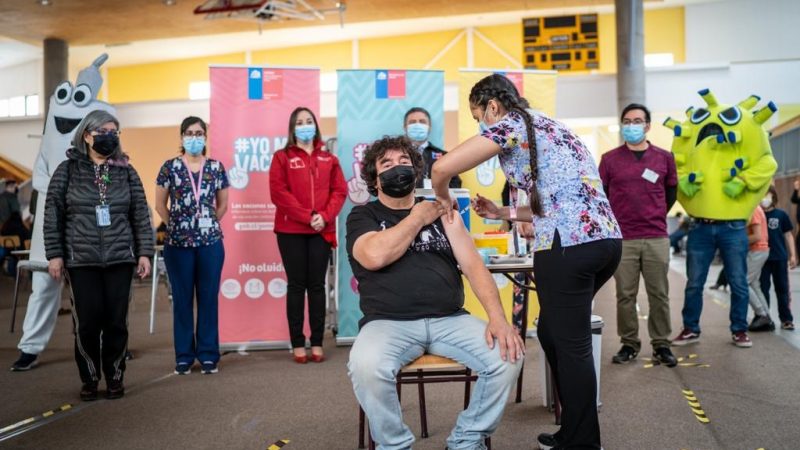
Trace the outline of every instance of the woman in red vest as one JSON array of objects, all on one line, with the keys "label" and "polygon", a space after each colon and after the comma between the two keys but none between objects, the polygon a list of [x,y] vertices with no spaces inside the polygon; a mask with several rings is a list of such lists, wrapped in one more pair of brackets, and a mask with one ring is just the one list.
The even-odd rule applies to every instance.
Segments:
[{"label": "woman in red vest", "polygon": [[347,194],[346,183],[337,158],[325,150],[316,118],[312,111],[304,107],[298,107],[290,115],[287,146],[274,154],[269,172],[271,200],[277,207],[274,229],[288,282],[287,301],[287,314],[294,359],[297,363],[306,363],[309,359],[305,350],[306,337],[303,333],[305,298],[307,293],[310,325],[311,360],[318,363],[324,360],[322,345],[325,322],[325,276],[332,247],[336,245],[335,220],[343,205]]}]

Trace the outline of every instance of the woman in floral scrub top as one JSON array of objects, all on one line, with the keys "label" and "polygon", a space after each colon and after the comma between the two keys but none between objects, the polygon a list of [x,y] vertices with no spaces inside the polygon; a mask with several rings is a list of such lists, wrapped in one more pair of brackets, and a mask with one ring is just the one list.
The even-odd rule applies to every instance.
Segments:
[{"label": "woman in floral scrub top", "polygon": [[534,229],[534,270],[540,307],[537,335],[555,376],[563,409],[561,430],[553,434],[542,433],[538,438],[540,448],[601,448],[596,399],[596,378],[592,354],[591,327],[591,305],[594,295],[613,274],[621,257],[621,232],[603,189],[596,165],[590,153],[578,137],[562,124],[530,108],[528,103],[505,76],[494,74],[483,79],[472,88],[469,99],[473,116],[479,123],[481,132],[444,155],[433,167],[432,181],[438,200],[448,205],[452,204],[447,184],[451,177],[473,168],[494,156],[498,156],[503,170],[511,185],[529,192],[530,206],[499,207],[479,194],[473,201],[475,212],[484,218],[532,222]]},{"label": "woman in floral scrub top", "polygon": [[[196,361],[200,363],[202,374],[217,373],[220,359],[218,325],[218,295],[225,252],[220,222],[227,209],[229,183],[225,168],[221,162],[206,157],[207,124],[199,117],[189,117],[183,120],[180,129],[182,140],[181,155],[163,162],[156,181],[156,210],[167,226],[167,235],[164,250],[164,260],[172,289],[173,309],[173,331],[176,361],[175,374],[188,375]],[[197,305],[196,324],[194,313],[195,297]]]}]

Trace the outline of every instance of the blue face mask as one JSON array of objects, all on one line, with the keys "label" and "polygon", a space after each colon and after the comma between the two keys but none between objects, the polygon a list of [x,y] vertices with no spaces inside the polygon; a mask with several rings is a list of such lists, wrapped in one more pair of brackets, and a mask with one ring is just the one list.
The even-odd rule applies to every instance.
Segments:
[{"label": "blue face mask", "polygon": [[479,134],[483,134],[484,132],[488,131],[489,127],[485,122],[486,117],[488,113],[488,103],[481,121],[479,121],[478,126],[479,130]]},{"label": "blue face mask", "polygon": [[622,134],[624,139],[627,143],[634,144],[639,144],[644,140],[645,136],[644,125],[642,124],[632,124],[628,125],[623,125],[622,130]]},{"label": "blue face mask", "polygon": [[196,156],[202,153],[202,152],[205,147],[205,140],[203,137],[195,136],[187,136],[183,138],[183,147],[186,152],[193,156]]},{"label": "blue face mask", "polygon": [[429,125],[422,123],[412,123],[407,125],[407,135],[412,141],[419,142],[423,142],[428,139],[429,129]]},{"label": "blue face mask", "polygon": [[316,126],[312,124],[310,125],[304,125],[296,126],[294,131],[295,137],[299,140],[304,142],[308,142],[312,140],[316,134]]}]

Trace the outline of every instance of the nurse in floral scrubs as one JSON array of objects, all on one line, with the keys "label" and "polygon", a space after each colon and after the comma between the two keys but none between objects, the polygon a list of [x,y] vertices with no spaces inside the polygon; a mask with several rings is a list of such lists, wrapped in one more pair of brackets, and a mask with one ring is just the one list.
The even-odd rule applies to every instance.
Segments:
[{"label": "nurse in floral scrubs", "polygon": [[594,159],[578,136],[562,124],[534,110],[505,76],[493,73],[474,85],[469,97],[471,111],[480,128],[478,135],[467,140],[438,160],[432,171],[432,184],[438,199],[449,207],[452,203],[448,188],[450,178],[497,156],[511,186],[527,191],[531,204],[517,207],[500,207],[478,194],[471,204],[478,215],[485,218],[529,222],[533,224],[534,273],[540,305],[540,313],[537,334],[555,378],[562,406],[561,429],[554,434],[542,433],[537,437],[540,448],[574,448],[601,449],[601,443],[596,401],[597,395],[591,336],[591,306],[594,295],[613,275],[621,257],[621,232],[604,191]]}]

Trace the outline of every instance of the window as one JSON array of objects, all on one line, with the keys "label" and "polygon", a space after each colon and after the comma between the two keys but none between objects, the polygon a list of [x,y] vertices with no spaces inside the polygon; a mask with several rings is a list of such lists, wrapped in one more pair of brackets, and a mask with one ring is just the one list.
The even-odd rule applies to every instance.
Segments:
[{"label": "window", "polygon": [[25,97],[26,107],[26,116],[38,116],[40,112],[39,101],[39,95],[29,95]]},{"label": "window", "polygon": [[19,96],[17,97],[13,97],[9,99],[9,117],[21,117],[25,116],[25,96]]},{"label": "window", "polygon": [[210,99],[210,82],[206,81],[202,81],[200,82],[190,82],[189,87],[189,98],[192,100]]},{"label": "window", "polygon": [[674,65],[674,55],[671,53],[654,53],[652,54],[645,54],[644,59],[645,67],[663,67],[670,66]]},{"label": "window", "polygon": [[0,99],[0,118],[4,118],[9,116],[9,101],[6,99]]}]

